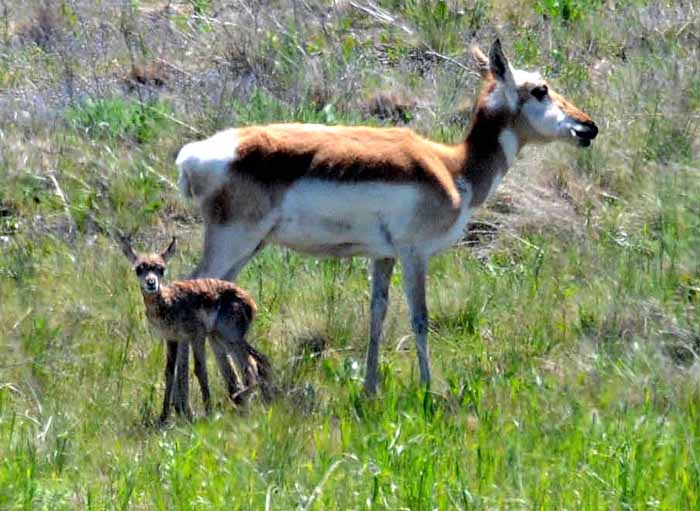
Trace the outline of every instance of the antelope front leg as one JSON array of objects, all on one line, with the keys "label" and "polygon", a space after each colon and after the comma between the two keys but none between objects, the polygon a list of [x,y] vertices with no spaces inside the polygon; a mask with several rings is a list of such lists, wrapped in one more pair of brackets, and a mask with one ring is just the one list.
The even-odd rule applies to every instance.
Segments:
[{"label": "antelope front leg", "polygon": [[[249,226],[234,223],[230,225],[208,225],[204,237],[204,254],[202,259],[195,270],[189,275],[188,279],[203,278],[218,278],[232,281],[251,258],[264,247],[263,239],[269,230],[270,226],[259,226],[257,230],[251,230]],[[216,340],[210,339],[216,362],[220,372],[226,383],[229,396],[235,405],[242,402],[238,380],[231,366],[226,347],[218,344]]]},{"label": "antelope front leg", "polygon": [[412,329],[415,335],[416,346],[420,372],[421,382],[428,387],[431,381],[427,340],[428,326],[428,315],[425,294],[427,263],[427,258],[415,249],[411,247],[401,252],[401,258],[403,273],[403,284],[410,312]]},{"label": "antelope front leg", "polygon": [[371,312],[370,331],[366,365],[366,374],[364,388],[366,394],[371,395],[375,394],[377,385],[379,348],[382,336],[382,329],[387,310],[390,281],[395,263],[395,259],[377,259],[372,261],[372,277]]},{"label": "antelope front leg", "polygon": [[200,386],[206,415],[209,416],[211,413],[211,404],[210,391],[208,383],[208,375],[206,365],[205,338],[193,339],[191,342],[194,361],[194,370]]},{"label": "antelope front leg", "polygon": [[169,417],[172,393],[173,382],[177,355],[178,343],[174,341],[167,341],[166,344],[167,355],[165,371],[165,377],[166,383],[161,416],[159,420],[161,424],[165,423]]},{"label": "antelope front leg", "polygon": [[188,420],[192,418],[192,411],[189,405],[189,384],[188,379],[190,342],[183,341],[176,343],[176,348],[175,379],[173,393],[173,402],[176,412],[180,415],[185,416]]}]

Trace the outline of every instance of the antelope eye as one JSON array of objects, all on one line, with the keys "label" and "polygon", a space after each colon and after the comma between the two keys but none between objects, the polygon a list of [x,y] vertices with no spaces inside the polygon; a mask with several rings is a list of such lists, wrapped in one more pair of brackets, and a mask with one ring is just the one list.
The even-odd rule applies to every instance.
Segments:
[{"label": "antelope eye", "polygon": [[532,89],[531,92],[532,96],[536,98],[539,101],[541,101],[547,96],[548,92],[548,88],[546,85],[542,85]]},{"label": "antelope eye", "polygon": [[146,268],[142,267],[144,266],[139,266],[135,268],[135,269],[137,276],[141,277],[142,276],[146,273]]},{"label": "antelope eye", "polygon": [[165,268],[161,267],[155,267],[154,270],[156,274],[162,277],[164,274]]}]

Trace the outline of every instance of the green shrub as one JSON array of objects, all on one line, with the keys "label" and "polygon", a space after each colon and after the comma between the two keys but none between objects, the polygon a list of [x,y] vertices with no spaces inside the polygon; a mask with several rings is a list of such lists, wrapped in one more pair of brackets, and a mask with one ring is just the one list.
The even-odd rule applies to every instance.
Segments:
[{"label": "green shrub", "polygon": [[536,9],[539,13],[549,16],[554,19],[559,19],[565,21],[575,21],[580,19],[586,14],[588,10],[593,11],[602,3],[600,0],[537,0]]},{"label": "green shrub", "polygon": [[202,16],[206,15],[212,6],[210,0],[190,0],[190,4],[192,5],[193,11],[195,15]]},{"label": "green shrub", "polygon": [[233,109],[237,116],[237,124],[243,125],[279,122],[309,122],[333,124],[339,121],[336,117],[335,110],[332,104],[329,104],[319,111],[317,105],[309,104],[305,102],[296,105],[285,102],[260,89],[256,89],[251,96],[244,101],[234,101]]},{"label": "green shrub", "polygon": [[165,187],[163,179],[146,161],[139,160],[114,179],[108,193],[109,202],[116,213],[118,223],[126,225],[130,228],[135,228],[134,223],[142,225],[150,223],[161,212],[165,205]]},{"label": "green shrub", "polygon": [[83,133],[89,138],[118,139],[128,138],[144,144],[154,139],[166,124],[164,114],[170,113],[171,109],[168,103],[158,100],[141,103],[126,100],[119,98],[101,98],[96,100],[90,99],[79,105],[68,108],[65,115],[68,122],[73,128]]},{"label": "green shrub", "polygon": [[477,30],[488,21],[489,13],[489,3],[483,0],[477,0],[457,9],[451,3],[444,0],[391,0],[383,3],[388,7],[402,12],[416,27],[420,33],[425,44],[432,49],[439,52],[451,52],[463,49],[465,43],[464,36],[464,30]]},{"label": "green shrub", "polygon": [[697,131],[693,127],[693,123],[688,120],[684,121],[660,114],[650,115],[646,136],[644,155],[646,160],[667,164],[674,161],[684,163],[691,163],[693,154],[692,147]]},{"label": "green shrub", "polygon": [[525,29],[513,42],[513,46],[516,58],[526,66],[536,65],[540,54],[539,42],[538,40],[537,33],[531,29]]}]

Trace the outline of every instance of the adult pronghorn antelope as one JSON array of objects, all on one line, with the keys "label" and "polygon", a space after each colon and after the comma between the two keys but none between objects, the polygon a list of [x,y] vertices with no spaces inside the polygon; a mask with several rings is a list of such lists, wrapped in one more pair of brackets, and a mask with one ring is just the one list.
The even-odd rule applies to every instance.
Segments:
[{"label": "adult pronghorn antelope", "polygon": [[371,319],[365,383],[365,391],[371,394],[376,390],[379,345],[387,306],[390,277],[397,258],[403,265],[403,282],[415,336],[421,381],[431,382],[427,341],[428,317],[425,295],[427,259],[460,241],[472,212],[493,192],[524,145],[565,139],[585,148],[599,131],[590,117],[550,89],[539,74],[512,69],[496,39],[488,58],[476,47],[472,51],[485,81],[465,141],[456,145],[444,145],[427,140],[408,129],[286,124],[247,127],[225,130],[205,140],[184,145],[177,158],[181,191],[199,204],[205,223],[204,255],[194,275],[233,279],[248,261],[265,243],[274,243],[314,255],[338,257],[361,255],[372,259]]}]

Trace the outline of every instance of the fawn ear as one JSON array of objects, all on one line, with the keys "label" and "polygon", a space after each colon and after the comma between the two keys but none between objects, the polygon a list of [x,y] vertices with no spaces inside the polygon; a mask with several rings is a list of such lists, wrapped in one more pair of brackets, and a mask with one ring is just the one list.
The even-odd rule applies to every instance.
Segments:
[{"label": "fawn ear", "polygon": [[122,251],[129,261],[133,264],[137,261],[137,256],[133,249],[131,245],[131,236],[126,236],[120,233],[117,237]]},{"label": "fawn ear", "polygon": [[161,254],[161,256],[166,263],[167,263],[169,259],[173,256],[176,250],[177,240],[176,236],[175,238],[174,236],[170,244],[166,250]]}]

